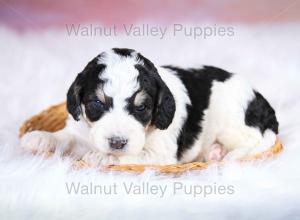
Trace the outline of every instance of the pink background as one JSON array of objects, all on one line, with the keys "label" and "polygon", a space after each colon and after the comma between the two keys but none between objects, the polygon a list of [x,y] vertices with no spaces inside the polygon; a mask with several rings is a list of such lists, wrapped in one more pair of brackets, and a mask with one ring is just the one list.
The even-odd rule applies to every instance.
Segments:
[{"label": "pink background", "polygon": [[73,23],[94,22],[106,25],[119,25],[125,23],[133,23],[141,21],[147,21],[163,23],[182,22],[188,21],[197,23],[202,22],[229,22],[253,24],[262,23],[273,23],[296,22],[300,21],[300,0],[267,0],[263,1],[255,0],[253,1],[249,0],[245,1],[231,0],[226,1],[222,0],[200,0],[174,1],[170,0],[160,1],[156,0],[152,1],[145,1],[131,0],[117,1],[103,0],[99,1],[93,0],[88,1],[80,0],[69,1],[53,0],[0,0],[0,23],[19,29],[42,29],[46,27],[61,27],[67,24]]}]

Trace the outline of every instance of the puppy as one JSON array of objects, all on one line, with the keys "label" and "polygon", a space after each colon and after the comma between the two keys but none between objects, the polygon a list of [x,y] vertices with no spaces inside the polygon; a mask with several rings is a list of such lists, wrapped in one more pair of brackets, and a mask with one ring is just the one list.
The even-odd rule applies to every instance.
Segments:
[{"label": "puppy", "polygon": [[112,164],[168,164],[198,161],[231,160],[263,151],[274,144],[278,130],[278,123],[273,109],[260,93],[254,90],[238,76],[218,68],[206,66],[200,69],[186,69],[170,66],[157,67],[149,60],[136,51],[129,49],[114,48],[95,57],[76,78],[72,84],[67,94],[67,109],[71,116],[63,130],[53,133],[41,131],[34,131],[25,135],[21,140],[21,144],[25,149],[37,151],[59,151],[63,153],[70,152],[74,156],[83,160],[93,166]]}]

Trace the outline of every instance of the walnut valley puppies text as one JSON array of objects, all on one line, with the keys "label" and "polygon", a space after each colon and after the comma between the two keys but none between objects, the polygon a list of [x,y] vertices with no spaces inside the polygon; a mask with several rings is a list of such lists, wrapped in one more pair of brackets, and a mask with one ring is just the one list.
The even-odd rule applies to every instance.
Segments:
[{"label": "walnut valley puppies text", "polygon": [[68,36],[73,37],[115,37],[123,35],[130,37],[152,37],[160,39],[164,39],[168,37],[173,37],[182,36],[194,39],[206,39],[212,37],[233,37],[235,34],[234,27],[230,26],[221,26],[217,25],[205,26],[195,26],[180,24],[174,24],[167,26],[161,26],[146,24],[135,25],[133,24],[124,24],[117,27],[116,25],[108,26],[103,26],[91,24],[84,25],[80,24],[66,24],[66,31]]},{"label": "walnut valley puppies text", "polygon": [[187,195],[193,197],[201,197],[205,198],[214,195],[220,196],[225,195],[232,195],[235,193],[235,189],[233,185],[224,185],[215,183],[205,184],[196,183],[182,182],[176,181],[168,184],[164,184],[155,182],[143,182],[114,182],[105,184],[101,183],[87,182],[89,183],[73,182],[65,182],[66,191],[69,195],[92,196],[105,196],[120,195],[147,196],[152,196],[160,198],[166,197],[172,195]]}]

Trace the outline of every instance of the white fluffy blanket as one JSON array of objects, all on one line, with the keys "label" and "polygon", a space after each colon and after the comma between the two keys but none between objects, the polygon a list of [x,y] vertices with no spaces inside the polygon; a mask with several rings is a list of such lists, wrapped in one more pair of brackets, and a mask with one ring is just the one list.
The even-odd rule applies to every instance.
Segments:
[{"label": "white fluffy blanket", "polygon": [[[115,37],[82,37],[68,36],[66,30],[51,30],[36,32],[17,33],[0,25],[0,104],[0,219],[142,219],[296,219],[300,219],[300,149],[299,145],[300,113],[300,25],[294,24],[272,26],[268,25],[247,27],[234,24],[234,37],[210,37],[206,39],[170,35],[161,40],[156,37],[137,37],[120,35]],[[77,73],[81,71],[86,63],[100,52],[111,47],[123,47],[134,48],[158,64],[173,64],[181,66],[199,66],[203,64],[214,65],[244,76],[269,100],[276,110],[280,124],[280,136],[285,146],[284,152],[277,158],[269,162],[250,164],[228,164],[222,169],[211,167],[204,171],[188,173],[177,178],[155,175],[151,170],[139,175],[115,173],[102,173],[92,169],[72,172],[69,160],[62,160],[57,156],[47,160],[22,152],[18,141],[18,129],[24,120],[53,104],[63,101],[68,87]],[[74,187],[70,189],[72,182]]]}]

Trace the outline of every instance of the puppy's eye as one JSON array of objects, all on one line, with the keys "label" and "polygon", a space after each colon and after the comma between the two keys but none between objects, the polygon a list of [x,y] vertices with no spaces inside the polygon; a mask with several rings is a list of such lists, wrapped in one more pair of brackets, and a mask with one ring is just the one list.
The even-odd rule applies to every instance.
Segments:
[{"label": "puppy's eye", "polygon": [[93,108],[97,109],[102,110],[106,107],[105,106],[100,100],[94,100],[90,102],[89,105]]},{"label": "puppy's eye", "polygon": [[137,112],[141,112],[145,110],[146,108],[146,106],[142,104],[143,105],[136,106],[135,109]]},{"label": "puppy's eye", "polygon": [[89,101],[85,107],[86,107],[85,110],[87,116],[93,123],[93,121],[97,121],[102,115],[106,110],[106,105],[100,101],[98,100],[91,100],[93,101]]}]

